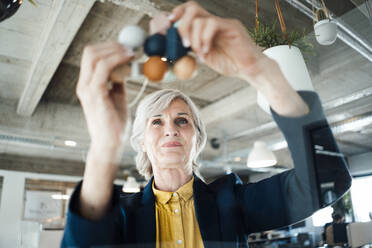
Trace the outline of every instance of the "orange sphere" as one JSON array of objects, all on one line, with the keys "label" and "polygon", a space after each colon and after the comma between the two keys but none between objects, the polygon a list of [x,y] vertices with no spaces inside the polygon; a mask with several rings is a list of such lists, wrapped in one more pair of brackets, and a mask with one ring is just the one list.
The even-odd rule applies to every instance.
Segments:
[{"label": "orange sphere", "polygon": [[193,57],[189,56],[185,56],[176,61],[176,62],[173,67],[173,71],[177,78],[181,80],[186,80],[190,79],[193,75],[195,70],[196,70],[196,61]]},{"label": "orange sphere", "polygon": [[167,62],[163,61],[160,56],[151,56],[143,65],[143,73],[149,80],[154,82],[161,81],[163,78],[168,69],[168,65]]}]

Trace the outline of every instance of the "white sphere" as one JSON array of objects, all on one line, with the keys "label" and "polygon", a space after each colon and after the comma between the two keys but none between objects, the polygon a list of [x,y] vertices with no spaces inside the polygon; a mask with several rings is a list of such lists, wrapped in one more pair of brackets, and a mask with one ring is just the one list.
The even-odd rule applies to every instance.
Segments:
[{"label": "white sphere", "polygon": [[146,38],[146,34],[144,30],[141,28],[135,25],[130,25],[125,27],[120,31],[118,39],[118,42],[123,45],[127,47],[132,49],[137,48],[143,45]]}]

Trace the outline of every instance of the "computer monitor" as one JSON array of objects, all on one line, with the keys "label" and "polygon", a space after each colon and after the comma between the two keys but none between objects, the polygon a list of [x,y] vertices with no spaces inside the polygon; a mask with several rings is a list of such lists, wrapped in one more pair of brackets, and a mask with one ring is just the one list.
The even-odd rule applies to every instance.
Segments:
[{"label": "computer monitor", "polygon": [[351,186],[349,178],[344,178],[349,175],[342,170],[347,170],[344,165],[346,163],[344,155],[340,151],[335,141],[332,137],[333,135],[330,128],[325,121],[322,123],[318,123],[309,128],[310,137],[313,148],[313,159],[315,180],[318,188],[318,197],[320,206],[325,207],[333,203],[341,197]]}]

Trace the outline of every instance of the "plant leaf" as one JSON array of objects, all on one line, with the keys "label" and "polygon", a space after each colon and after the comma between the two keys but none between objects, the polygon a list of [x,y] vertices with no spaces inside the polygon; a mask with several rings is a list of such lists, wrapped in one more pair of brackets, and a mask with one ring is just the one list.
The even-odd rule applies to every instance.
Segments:
[{"label": "plant leaf", "polygon": [[28,0],[30,3],[36,7],[37,7],[37,6],[34,0]]},{"label": "plant leaf", "polygon": [[314,55],[313,46],[306,38],[306,31],[304,28],[303,32],[295,30],[295,31],[288,32],[288,41],[282,35],[281,31],[278,32],[276,27],[277,23],[276,21],[271,25],[265,25],[258,20],[258,28],[253,31],[248,30],[248,32],[257,45],[266,49],[276,46],[281,45],[288,45],[288,42],[298,47],[303,53]]}]

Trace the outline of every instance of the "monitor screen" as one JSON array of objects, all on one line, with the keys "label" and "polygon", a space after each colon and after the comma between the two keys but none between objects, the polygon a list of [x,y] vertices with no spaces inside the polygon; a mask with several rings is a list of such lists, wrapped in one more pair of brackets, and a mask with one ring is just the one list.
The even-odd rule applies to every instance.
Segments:
[{"label": "monitor screen", "polygon": [[318,189],[319,203],[321,207],[327,206],[339,199],[347,190],[350,186],[349,180],[344,176],[346,176],[344,172],[341,168],[346,169],[343,164],[346,163],[344,155],[340,151],[334,139],[330,127],[325,122],[324,124],[318,125],[314,128],[310,129],[310,133],[313,149],[314,168]]}]

